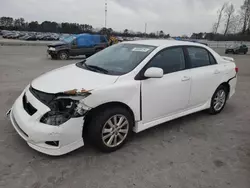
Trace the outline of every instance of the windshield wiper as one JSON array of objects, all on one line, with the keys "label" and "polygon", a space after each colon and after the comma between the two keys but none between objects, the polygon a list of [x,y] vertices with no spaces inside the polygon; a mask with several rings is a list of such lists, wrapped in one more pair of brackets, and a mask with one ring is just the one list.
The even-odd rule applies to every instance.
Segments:
[{"label": "windshield wiper", "polygon": [[91,70],[96,71],[96,70],[105,74],[108,74],[109,72],[109,71],[103,68],[93,65],[87,65],[84,61],[84,64],[87,68]]},{"label": "windshield wiper", "polygon": [[86,64],[86,60],[84,60],[76,64],[78,67],[83,68],[84,67],[88,70],[90,70],[96,72],[101,72],[105,74],[108,74],[109,72],[109,71],[103,68],[93,65],[88,65]]}]

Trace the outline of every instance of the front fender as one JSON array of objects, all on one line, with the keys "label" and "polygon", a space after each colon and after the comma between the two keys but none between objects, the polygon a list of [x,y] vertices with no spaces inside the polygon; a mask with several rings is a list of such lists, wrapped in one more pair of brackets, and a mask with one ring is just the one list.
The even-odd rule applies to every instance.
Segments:
[{"label": "front fender", "polygon": [[64,50],[70,50],[70,47],[67,45],[62,45],[64,46],[60,46],[56,47],[56,52],[58,52]]},{"label": "front fender", "polygon": [[134,80],[130,81],[118,82],[104,88],[102,88],[91,91],[91,95],[84,99],[84,103],[88,106],[92,108],[95,108],[101,105],[112,102],[118,102],[126,104],[133,111],[135,119],[135,121],[139,121],[140,119],[140,81],[137,81]]}]

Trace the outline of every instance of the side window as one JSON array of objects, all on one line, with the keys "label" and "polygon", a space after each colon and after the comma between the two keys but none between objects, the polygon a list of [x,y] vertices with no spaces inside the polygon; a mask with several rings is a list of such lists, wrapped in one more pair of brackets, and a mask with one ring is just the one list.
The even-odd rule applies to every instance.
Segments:
[{"label": "side window", "polygon": [[181,47],[176,47],[178,48],[173,48],[167,49],[161,52],[154,57],[151,61],[148,66],[148,68],[153,67],[163,68],[164,74],[166,74],[179,71],[185,69],[185,60],[183,50]]},{"label": "side window", "polygon": [[77,44],[77,42],[75,38],[72,42],[72,45],[76,46]]},{"label": "side window", "polygon": [[188,47],[187,49],[189,57],[190,57],[191,64],[192,68],[194,68],[206,66],[210,65],[209,55],[207,51],[208,50],[202,49],[204,48],[194,47]]}]

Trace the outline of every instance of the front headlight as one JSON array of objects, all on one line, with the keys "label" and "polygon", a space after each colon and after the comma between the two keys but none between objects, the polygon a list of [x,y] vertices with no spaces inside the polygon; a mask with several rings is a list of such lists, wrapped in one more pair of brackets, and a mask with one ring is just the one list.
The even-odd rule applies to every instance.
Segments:
[{"label": "front headlight", "polygon": [[56,51],[56,49],[52,47],[50,47],[49,50],[52,51]]},{"label": "front headlight", "polygon": [[51,111],[47,112],[41,119],[40,122],[45,124],[58,126],[64,123],[70,119],[72,118],[83,117],[89,109],[81,101],[75,100],[68,98],[61,98],[53,100],[49,104],[49,108],[50,106]]}]

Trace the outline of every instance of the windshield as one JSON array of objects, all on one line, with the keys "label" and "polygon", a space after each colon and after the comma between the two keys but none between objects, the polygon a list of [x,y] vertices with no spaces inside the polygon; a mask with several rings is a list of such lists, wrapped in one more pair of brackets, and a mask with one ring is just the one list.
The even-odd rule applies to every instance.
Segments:
[{"label": "windshield", "polygon": [[92,56],[85,61],[83,62],[78,63],[77,66],[91,70],[95,70],[102,73],[113,75],[122,75],[127,73],[131,71],[145,58],[157,47],[153,46],[134,44],[121,43],[113,46],[109,47],[102,51]]},{"label": "windshield", "polygon": [[70,36],[68,37],[62,39],[62,40],[67,43],[71,43],[76,37],[74,36]]}]

